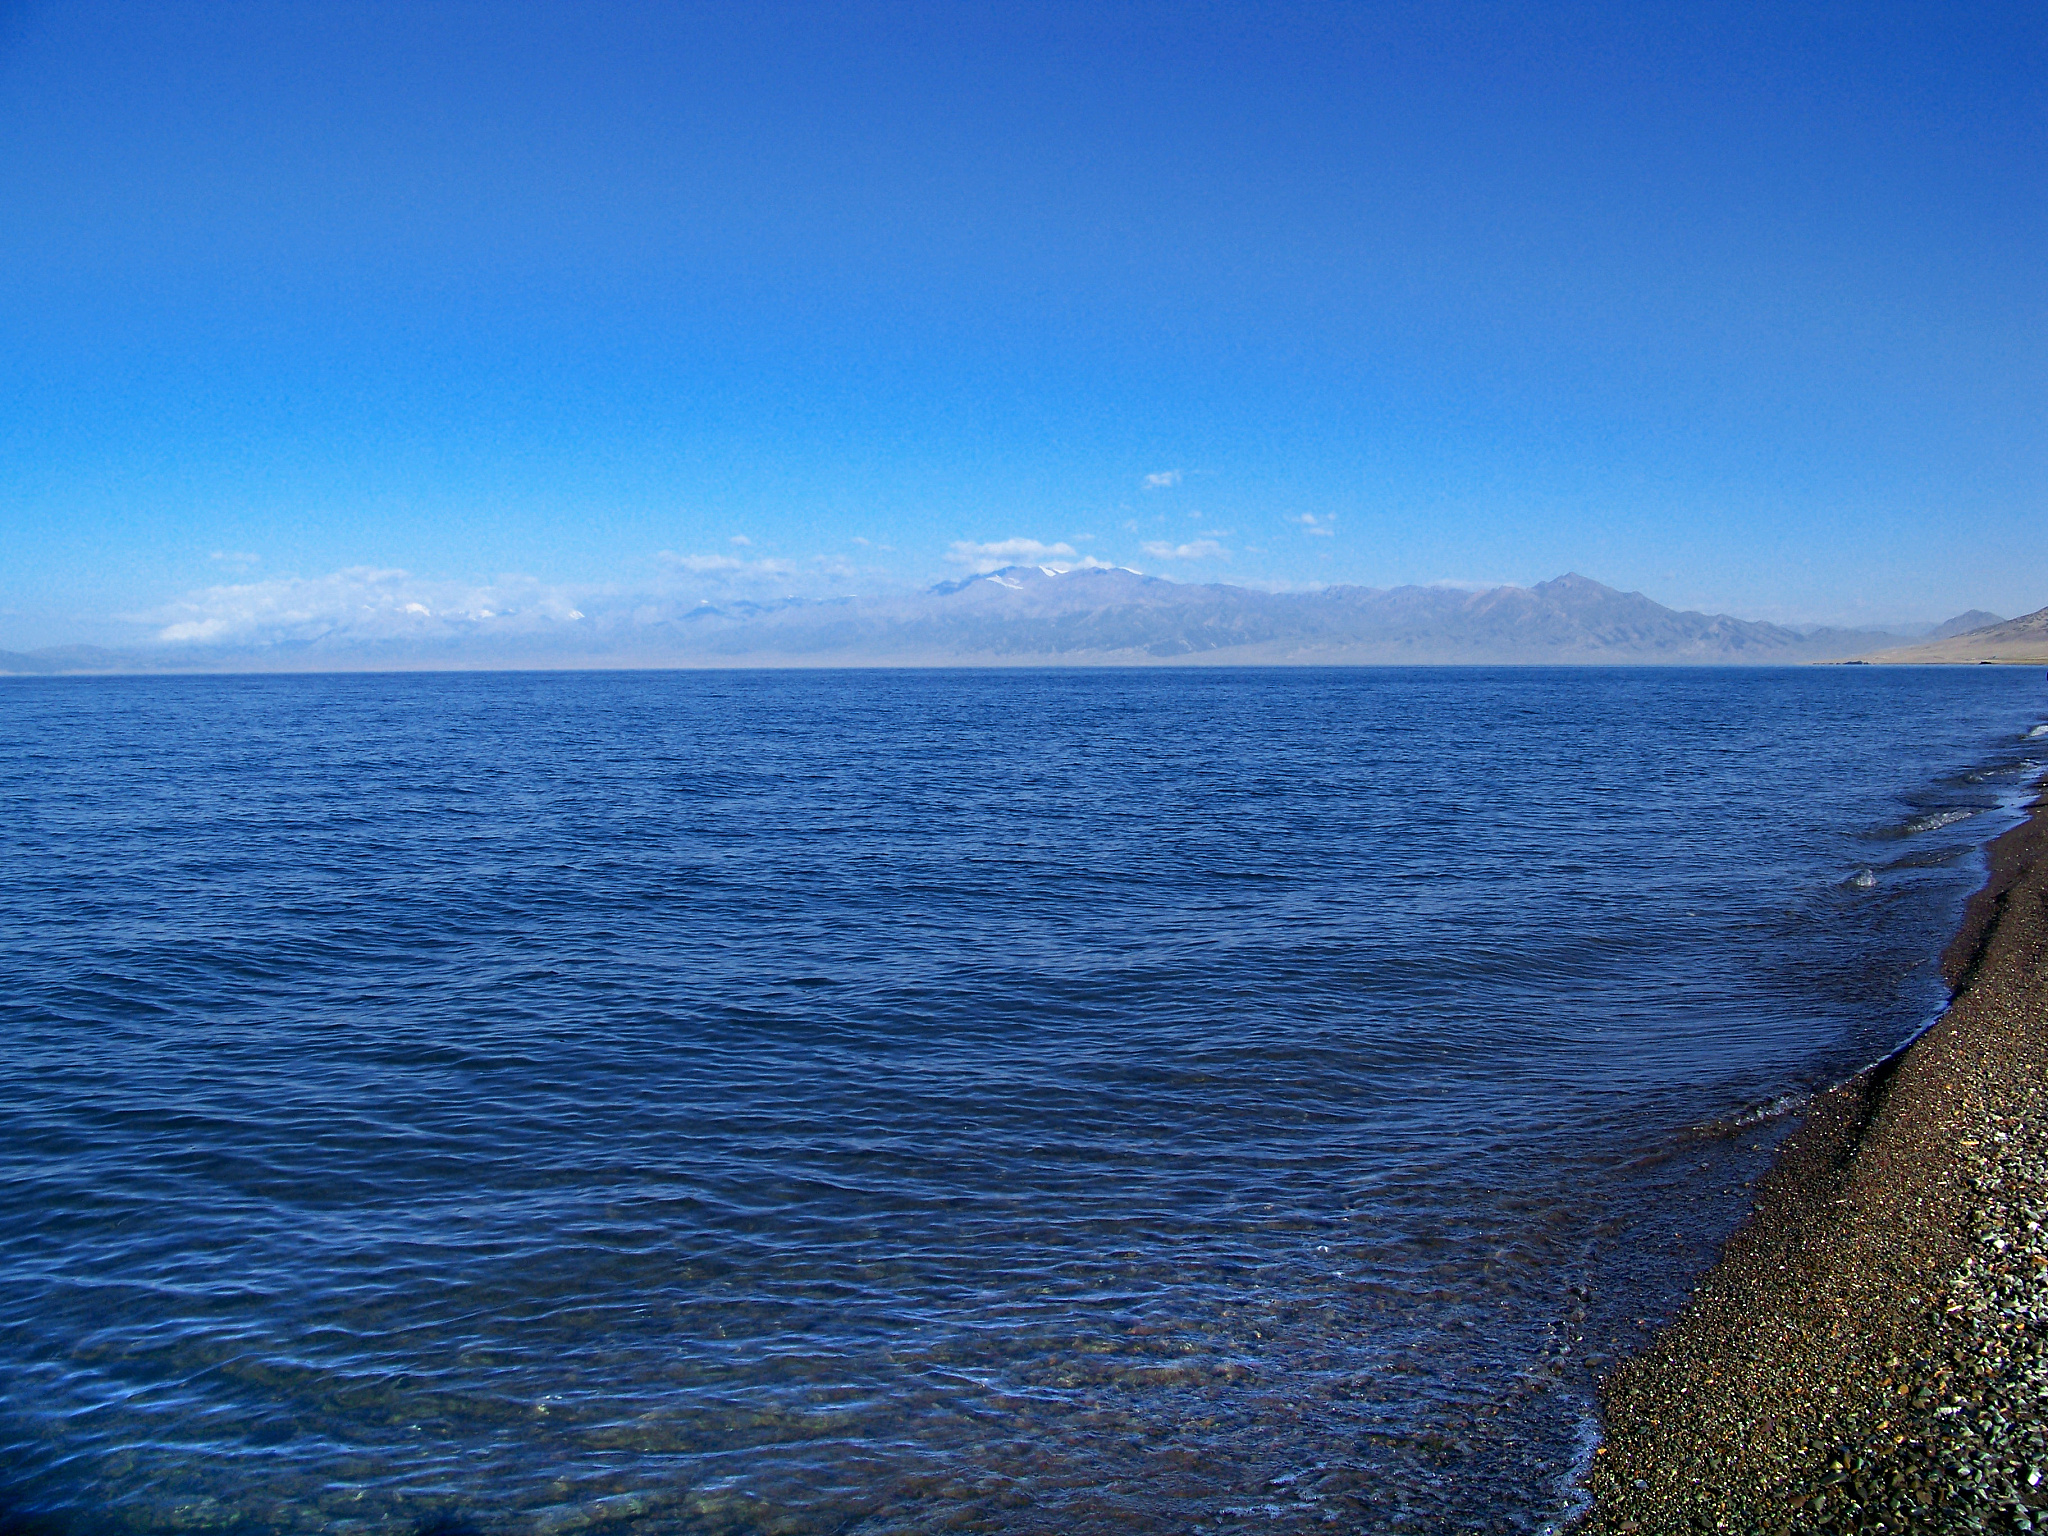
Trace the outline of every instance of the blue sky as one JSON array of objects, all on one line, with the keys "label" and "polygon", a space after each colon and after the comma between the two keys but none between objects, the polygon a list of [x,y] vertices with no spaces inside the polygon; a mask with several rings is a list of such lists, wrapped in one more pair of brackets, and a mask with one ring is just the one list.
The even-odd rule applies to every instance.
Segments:
[{"label": "blue sky", "polygon": [[447,594],[521,590],[561,603],[920,586],[1017,553],[1254,584],[1534,581],[1572,569],[1677,605],[1789,620],[1937,619],[1973,605],[2011,614],[2048,604],[2048,15],[2037,7],[1533,5],[818,6],[126,4],[0,5],[0,647],[230,628],[365,578]]}]

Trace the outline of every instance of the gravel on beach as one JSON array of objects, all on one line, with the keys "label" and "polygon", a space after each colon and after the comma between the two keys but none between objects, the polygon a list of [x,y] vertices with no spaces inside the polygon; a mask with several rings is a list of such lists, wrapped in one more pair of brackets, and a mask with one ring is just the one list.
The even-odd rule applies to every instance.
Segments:
[{"label": "gravel on beach", "polygon": [[1956,998],[1938,1022],[1906,1051],[1815,1101],[1760,1188],[1756,1209],[1670,1328],[1601,1385],[1606,1436],[1586,1481],[1593,1503],[1574,1536],[1724,1530],[1748,1533],[2048,1531],[2048,797],[2027,821],[1991,846],[1991,870],[1944,962]]}]

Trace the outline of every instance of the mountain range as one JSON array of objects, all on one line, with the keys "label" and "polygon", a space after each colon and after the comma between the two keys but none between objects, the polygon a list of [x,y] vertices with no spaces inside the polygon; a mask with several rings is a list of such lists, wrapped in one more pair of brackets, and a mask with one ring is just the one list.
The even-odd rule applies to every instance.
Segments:
[{"label": "mountain range", "polygon": [[[157,643],[120,652],[83,647],[0,655],[0,672],[40,673],[525,666],[1371,664],[1783,664],[1859,657],[1896,648],[1925,636],[1895,630],[1803,629],[1674,609],[1572,573],[1534,585],[1473,590],[1431,586],[1268,592],[1233,585],[1180,583],[1117,568],[1014,566],[902,596],[716,604],[651,615],[644,609],[501,627],[447,624],[410,634],[356,634],[342,628],[267,644],[210,645]],[[1931,644],[2041,621],[2042,614],[2004,624],[1995,615],[1972,610],[1933,630]]]}]

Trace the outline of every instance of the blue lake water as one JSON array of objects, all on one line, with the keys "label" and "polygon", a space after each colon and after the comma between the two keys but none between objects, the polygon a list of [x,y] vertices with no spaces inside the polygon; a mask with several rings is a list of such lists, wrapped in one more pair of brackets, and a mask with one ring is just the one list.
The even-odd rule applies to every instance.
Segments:
[{"label": "blue lake water", "polygon": [[43,1531],[807,1533],[1534,1530],[1566,1509],[1600,1367],[1681,1302],[1788,1120],[1749,1112],[1837,1079],[1895,1046],[1942,1003],[1935,959],[2035,756],[2048,693],[2031,668],[1790,670],[1445,670],[527,674],[0,681],[0,1516]]}]

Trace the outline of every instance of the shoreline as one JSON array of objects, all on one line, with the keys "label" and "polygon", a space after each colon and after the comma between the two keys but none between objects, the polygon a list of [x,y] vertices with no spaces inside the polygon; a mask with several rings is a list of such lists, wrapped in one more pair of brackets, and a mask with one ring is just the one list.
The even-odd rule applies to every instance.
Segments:
[{"label": "shoreline", "polygon": [[1684,1531],[2026,1530],[2048,1520],[2048,961],[2048,781],[2036,783],[2026,819],[1988,845],[1989,876],[1969,902],[1941,963],[1954,998],[1928,1028],[1891,1056],[1815,1099],[1759,1184],[1753,1209],[1675,1320],[1646,1349],[1605,1376],[1598,1391],[1604,1439],[1581,1483],[1592,1505],[1566,1528],[1576,1536]]}]

